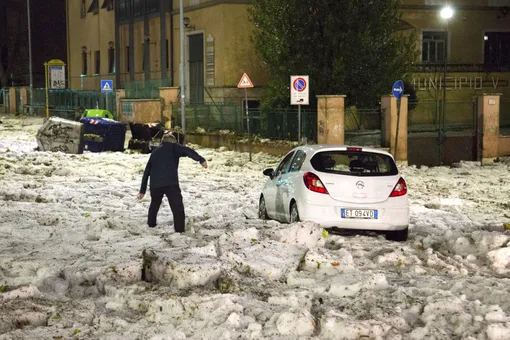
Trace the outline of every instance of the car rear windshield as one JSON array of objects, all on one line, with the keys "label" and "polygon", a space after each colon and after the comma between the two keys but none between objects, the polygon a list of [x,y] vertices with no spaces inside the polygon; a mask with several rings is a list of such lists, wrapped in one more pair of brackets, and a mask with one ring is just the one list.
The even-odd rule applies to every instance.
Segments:
[{"label": "car rear windshield", "polygon": [[393,176],[398,174],[397,168],[392,158],[387,155],[377,153],[358,151],[323,151],[314,155],[310,161],[313,168],[318,171],[322,172],[356,176]]}]

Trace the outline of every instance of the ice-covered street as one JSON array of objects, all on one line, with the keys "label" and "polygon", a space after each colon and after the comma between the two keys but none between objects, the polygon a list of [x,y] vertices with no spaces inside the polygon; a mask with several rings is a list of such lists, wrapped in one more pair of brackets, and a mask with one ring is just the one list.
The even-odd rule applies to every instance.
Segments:
[{"label": "ice-covered street", "polygon": [[209,170],[188,159],[181,160],[179,175],[187,216],[186,234],[174,234],[171,211],[165,198],[155,230],[147,228],[146,220],[149,197],[139,202],[136,197],[148,155],[132,153],[86,153],[78,155],[34,151],[37,146],[35,135],[43,119],[0,117],[0,339],[303,339],[510,339],[510,161],[505,161],[482,167],[474,163],[463,163],[455,167],[420,168],[404,167],[401,171],[409,186],[411,217],[409,240],[403,243],[391,242],[378,235],[332,235],[310,222],[287,224],[258,220],[257,213],[259,194],[266,180],[262,173],[263,168],[275,166],[279,158],[256,153],[250,163],[247,154],[192,146],[209,162]]}]

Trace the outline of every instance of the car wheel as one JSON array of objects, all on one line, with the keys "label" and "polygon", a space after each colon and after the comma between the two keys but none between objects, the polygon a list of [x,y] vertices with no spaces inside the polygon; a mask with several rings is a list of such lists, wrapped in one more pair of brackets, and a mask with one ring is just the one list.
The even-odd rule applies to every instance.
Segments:
[{"label": "car wheel", "polygon": [[270,219],[269,218],[267,214],[267,211],[264,197],[261,197],[259,203],[259,209],[258,211],[259,219],[266,220]]},{"label": "car wheel", "polygon": [[386,237],[388,240],[402,242],[407,241],[408,235],[408,228],[405,229],[396,231],[392,231],[387,233]]},{"label": "car wheel", "polygon": [[296,202],[293,202],[291,206],[290,213],[290,223],[300,222],[299,216],[299,214]]}]

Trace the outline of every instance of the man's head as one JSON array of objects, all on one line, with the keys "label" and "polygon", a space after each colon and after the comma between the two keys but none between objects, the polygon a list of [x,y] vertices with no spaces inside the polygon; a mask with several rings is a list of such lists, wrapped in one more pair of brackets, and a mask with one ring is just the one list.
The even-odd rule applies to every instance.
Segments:
[{"label": "man's head", "polygon": [[165,133],[162,138],[161,141],[163,143],[176,143],[177,141],[174,135],[170,133]]}]

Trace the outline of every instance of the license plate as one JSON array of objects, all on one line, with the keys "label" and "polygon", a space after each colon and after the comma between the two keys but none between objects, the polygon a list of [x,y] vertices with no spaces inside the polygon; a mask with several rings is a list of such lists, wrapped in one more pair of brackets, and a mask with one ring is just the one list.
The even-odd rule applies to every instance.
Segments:
[{"label": "license plate", "polygon": [[354,209],[341,209],[341,217],[343,218],[360,219],[378,219],[378,211],[376,210]]}]

